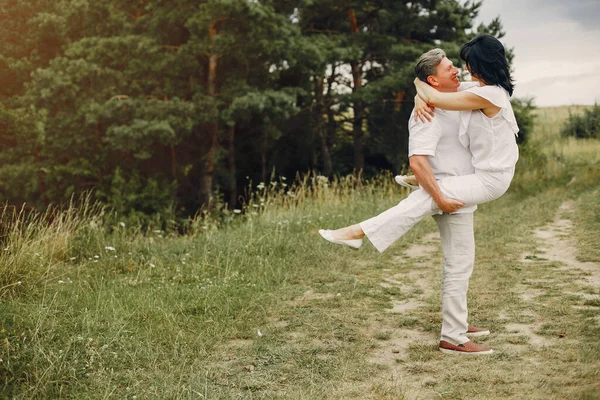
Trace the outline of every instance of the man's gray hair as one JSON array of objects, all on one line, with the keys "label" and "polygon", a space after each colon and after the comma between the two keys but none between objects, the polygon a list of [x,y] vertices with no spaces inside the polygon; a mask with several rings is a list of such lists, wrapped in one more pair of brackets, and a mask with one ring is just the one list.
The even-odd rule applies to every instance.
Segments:
[{"label": "man's gray hair", "polygon": [[421,81],[427,82],[427,77],[431,75],[436,75],[436,71],[437,67],[446,55],[444,51],[438,48],[434,48],[420,56],[414,69],[415,74]]}]

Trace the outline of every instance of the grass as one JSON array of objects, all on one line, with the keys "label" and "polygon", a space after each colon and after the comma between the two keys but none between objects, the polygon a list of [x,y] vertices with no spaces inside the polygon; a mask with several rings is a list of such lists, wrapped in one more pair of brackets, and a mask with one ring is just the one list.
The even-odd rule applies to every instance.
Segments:
[{"label": "grass", "polygon": [[[209,218],[191,221],[186,234],[125,226],[93,206],[75,207],[50,222],[42,215],[26,224],[13,223],[6,234],[0,259],[1,300],[0,305],[0,398],[263,399],[463,399],[592,399],[597,394],[600,363],[600,313],[598,288],[585,283],[587,273],[550,258],[534,231],[554,221],[557,214],[573,222],[574,251],[581,261],[599,263],[598,154],[600,143],[575,141],[558,136],[558,123],[569,114],[563,109],[539,109],[537,126],[523,154],[513,188],[498,201],[481,206],[476,215],[477,260],[469,291],[470,321],[492,329],[493,335],[480,341],[498,350],[492,357],[457,360],[436,350],[440,323],[439,279],[442,256],[432,219],[424,221],[382,255],[369,245],[356,252],[326,244],[316,234],[317,228],[342,226],[370,216],[393,205],[408,192],[393,185],[389,175],[364,186],[350,178],[329,183],[317,180],[290,187],[279,181],[256,194],[242,214],[229,213],[221,226]],[[404,252],[413,245],[426,246],[418,256],[408,257]],[[566,203],[574,205],[570,211],[559,208]]]}]

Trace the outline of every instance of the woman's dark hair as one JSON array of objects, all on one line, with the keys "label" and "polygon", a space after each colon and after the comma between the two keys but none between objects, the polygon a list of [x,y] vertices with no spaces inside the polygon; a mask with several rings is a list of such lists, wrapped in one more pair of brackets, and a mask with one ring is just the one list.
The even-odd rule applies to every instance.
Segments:
[{"label": "woman's dark hair", "polygon": [[512,96],[514,88],[513,81],[510,74],[510,69],[507,61],[503,44],[497,39],[489,35],[480,35],[463,45],[460,50],[460,57],[466,64],[473,76],[481,80],[487,84],[501,86]]}]

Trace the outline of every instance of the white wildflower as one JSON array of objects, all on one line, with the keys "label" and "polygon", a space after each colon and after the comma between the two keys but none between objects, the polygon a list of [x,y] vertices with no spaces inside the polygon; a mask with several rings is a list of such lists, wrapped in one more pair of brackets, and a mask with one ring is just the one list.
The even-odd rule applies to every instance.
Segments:
[{"label": "white wildflower", "polygon": [[125,226],[127,225],[123,222],[119,222],[119,225],[123,228],[127,227]]},{"label": "white wildflower", "polygon": [[235,209],[232,211],[236,214],[239,214],[243,211],[239,209]]},{"label": "white wildflower", "polygon": [[155,264],[149,263],[151,264],[149,264],[151,268],[155,268],[156,267]]},{"label": "white wildflower", "polygon": [[263,335],[261,331],[259,330],[257,330],[257,335],[260,337],[264,336]]},{"label": "white wildflower", "polygon": [[110,251],[116,251],[116,249],[114,247],[110,246],[105,246],[105,250]]}]

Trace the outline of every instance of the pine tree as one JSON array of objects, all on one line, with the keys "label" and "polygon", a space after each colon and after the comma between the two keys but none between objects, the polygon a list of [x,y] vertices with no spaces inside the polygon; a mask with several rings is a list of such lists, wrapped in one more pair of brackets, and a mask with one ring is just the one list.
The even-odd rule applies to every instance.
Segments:
[{"label": "pine tree", "polygon": [[95,1],[87,0],[19,0],[0,2],[4,23],[0,28],[0,39],[6,44],[0,51],[0,100],[8,109],[2,115],[7,127],[31,119],[21,130],[5,130],[2,137],[20,139],[0,152],[5,164],[0,175],[29,182],[20,197],[15,192],[9,196],[47,204],[64,201],[71,195],[92,188],[97,198],[111,204],[120,212],[162,213],[176,203],[187,216],[215,204],[214,194],[225,195],[231,207],[238,202],[238,190],[250,181],[266,181],[273,170],[289,176],[311,169],[330,175],[365,170],[370,173],[382,167],[398,170],[406,160],[407,120],[413,102],[412,67],[420,54],[433,47],[443,47],[456,64],[459,45],[480,31],[502,36],[500,20],[473,30],[472,22],[481,3],[462,3],[455,0],[419,1],[369,0],[365,1],[283,0],[175,0]]}]

